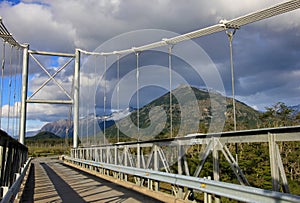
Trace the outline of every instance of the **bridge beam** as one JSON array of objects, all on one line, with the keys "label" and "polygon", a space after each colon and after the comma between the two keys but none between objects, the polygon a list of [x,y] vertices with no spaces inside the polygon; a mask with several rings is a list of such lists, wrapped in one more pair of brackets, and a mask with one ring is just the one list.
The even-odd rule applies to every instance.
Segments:
[{"label": "bridge beam", "polygon": [[22,89],[21,108],[20,129],[19,136],[19,142],[22,144],[24,144],[25,140],[26,126],[27,106],[27,101],[26,103],[27,98],[28,84],[28,65],[29,53],[28,55],[29,46],[27,43],[24,47],[23,52],[23,60],[22,79]]},{"label": "bridge beam", "polygon": [[76,49],[75,54],[75,61],[74,80],[74,86],[73,105],[73,148],[77,148],[78,146],[78,141],[79,123],[79,87],[80,83],[79,78],[80,60],[80,53],[79,49]]},{"label": "bridge beam", "polygon": [[268,133],[269,144],[269,149],[270,163],[272,182],[272,187],[273,191],[280,191],[281,186],[280,181],[280,177],[282,181],[283,192],[290,193],[289,186],[288,188],[288,183],[284,168],[279,150],[278,145],[276,142],[275,134]]}]

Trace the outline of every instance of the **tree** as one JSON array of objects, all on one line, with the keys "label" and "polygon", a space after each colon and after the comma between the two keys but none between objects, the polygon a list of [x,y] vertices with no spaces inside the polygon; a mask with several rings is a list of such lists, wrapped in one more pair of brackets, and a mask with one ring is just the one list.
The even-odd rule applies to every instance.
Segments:
[{"label": "tree", "polygon": [[[288,107],[282,102],[278,102],[271,107],[266,107],[266,112],[263,113],[260,117],[261,120],[263,124],[263,127],[275,127],[288,126],[295,125],[297,122],[296,116],[293,115],[294,110]],[[300,118],[300,116],[298,113],[298,117]]]}]

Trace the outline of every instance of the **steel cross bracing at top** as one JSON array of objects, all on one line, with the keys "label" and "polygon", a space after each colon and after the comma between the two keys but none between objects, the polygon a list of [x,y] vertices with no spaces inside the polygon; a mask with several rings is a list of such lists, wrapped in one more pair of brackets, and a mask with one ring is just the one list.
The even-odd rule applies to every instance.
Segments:
[{"label": "steel cross bracing at top", "polygon": [[2,19],[0,16],[0,37],[3,38],[4,42],[6,42],[13,46],[18,47],[22,47],[22,45],[17,42],[13,37],[11,33],[9,33],[9,32],[5,26],[2,21]]},{"label": "steel cross bracing at top", "polygon": [[221,20],[218,24],[208,27],[191,32],[177,36],[169,39],[165,38],[160,41],[138,47],[133,47],[129,49],[115,51],[109,52],[100,52],[102,53],[83,51],[85,50],[79,50],[82,52],[87,54],[104,55],[102,56],[113,55],[118,54],[119,55],[139,52],[168,45],[173,45],[183,41],[208,35],[230,29],[238,29],[242,26],[255,22],[269,18],[275,16],[289,12],[300,8],[300,0],[293,0],[278,4],[277,4],[268,8],[248,14],[231,20]]}]

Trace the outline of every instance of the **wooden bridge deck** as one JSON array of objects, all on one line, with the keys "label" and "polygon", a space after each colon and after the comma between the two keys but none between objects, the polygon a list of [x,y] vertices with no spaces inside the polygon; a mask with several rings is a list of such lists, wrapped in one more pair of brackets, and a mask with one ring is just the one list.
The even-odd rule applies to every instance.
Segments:
[{"label": "wooden bridge deck", "polygon": [[60,161],[56,159],[46,158],[39,158],[34,160],[33,160],[28,183],[25,188],[22,202],[70,202],[74,203],[81,202],[122,202],[126,203],[145,202],[160,202],[152,198],[110,182],[88,174],[77,170],[65,165]]}]

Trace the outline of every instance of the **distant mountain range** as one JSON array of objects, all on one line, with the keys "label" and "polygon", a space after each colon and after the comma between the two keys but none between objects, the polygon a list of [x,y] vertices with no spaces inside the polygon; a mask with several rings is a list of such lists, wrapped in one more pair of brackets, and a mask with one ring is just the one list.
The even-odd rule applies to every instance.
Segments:
[{"label": "distant mountain range", "polygon": [[[111,126],[117,121],[131,114],[131,112],[135,109],[131,108],[128,108],[124,110],[114,111],[111,115],[105,116],[100,116],[94,117],[94,115],[90,115],[84,118],[81,118],[80,121],[79,125],[81,126],[83,132],[86,132],[88,128],[91,132],[94,127],[94,123],[96,122],[100,129],[103,130],[104,126],[104,121],[105,123],[105,127],[107,128]],[[42,132],[46,131],[47,132],[51,132],[58,136],[64,138],[67,134],[69,138],[73,136],[73,124],[72,122],[71,124],[69,120],[59,120],[49,123],[45,124],[40,130],[36,131],[31,131],[27,132],[26,137],[30,137],[34,136],[39,133]]]},{"label": "distant mountain range", "polygon": [[[226,131],[233,130],[232,99],[225,97],[218,93],[200,89],[192,87],[192,89],[197,100],[201,114],[197,115],[193,110],[192,104],[188,104],[188,100],[185,101],[185,111],[190,112],[188,117],[185,118],[184,126],[181,126],[181,105],[174,96],[172,99],[172,117],[173,131],[174,135],[179,132],[179,125],[181,134],[195,133],[194,131],[190,131],[191,127],[188,123],[193,123],[194,119],[199,119],[199,127],[198,132],[206,133],[208,129],[211,120],[214,116],[214,122],[218,122],[225,118],[225,122],[224,129],[219,129],[215,130]],[[97,125],[103,130],[105,121],[107,139],[108,138],[113,140],[116,135],[118,130],[114,122],[119,122],[128,129],[124,134],[120,133],[121,140],[124,139],[128,140],[128,138],[125,134],[129,134],[133,135],[130,139],[136,139],[136,128],[131,127],[132,123],[137,124],[137,111],[129,108],[121,111],[115,112],[105,117],[101,116],[94,117],[92,114],[80,120],[81,131],[85,134],[85,132],[93,132],[93,128]],[[163,108],[166,116],[167,114],[165,126],[160,126],[161,131],[157,134],[155,138],[162,138],[170,136],[170,100],[169,93],[166,94],[156,99],[143,107],[139,111],[139,120],[141,129],[151,126],[151,121],[149,115],[150,110],[159,107]],[[259,124],[259,112],[239,101],[236,101],[237,130],[256,128]],[[73,125],[67,120],[60,120],[44,125],[39,132],[46,131],[51,132],[61,137],[69,136],[67,137],[72,137],[73,133]],[[183,98],[188,97],[187,92],[189,91],[187,86],[181,86],[172,91],[174,95],[181,95]],[[155,113],[152,112],[151,119],[155,121],[161,118],[163,111],[159,111]],[[221,114],[215,113],[219,111],[216,109],[213,113],[211,103],[214,102],[214,108],[217,108],[225,107],[226,111]],[[142,137],[147,135],[138,135]]]},{"label": "distant mountain range", "polygon": [[290,106],[289,109],[290,107],[293,111],[294,116],[295,115],[300,112],[300,104],[298,105]]}]

